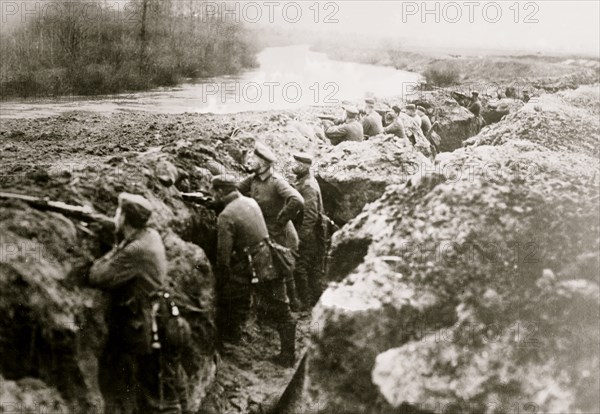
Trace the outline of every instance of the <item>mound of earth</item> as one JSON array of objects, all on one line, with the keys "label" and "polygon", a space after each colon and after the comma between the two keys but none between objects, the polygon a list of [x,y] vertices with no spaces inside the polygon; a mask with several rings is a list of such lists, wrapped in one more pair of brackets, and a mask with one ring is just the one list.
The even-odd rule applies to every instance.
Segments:
[{"label": "mound of earth", "polygon": [[505,116],[511,113],[518,111],[523,105],[523,101],[517,99],[503,98],[505,99],[493,100],[488,101],[486,105],[484,105],[481,115],[484,119],[487,125],[493,124],[498,122]]},{"label": "mound of earth", "polygon": [[316,175],[322,190],[324,206],[333,220],[339,223],[346,223],[357,215],[365,205],[375,200],[381,196],[388,185],[402,183],[406,181],[409,176],[421,170],[432,166],[430,160],[422,153],[415,149],[408,140],[398,138],[392,135],[379,135],[362,142],[343,142],[321,153],[316,168]]},{"label": "mound of earth", "polygon": [[[56,213],[38,211],[22,203],[8,200],[2,203],[0,210],[3,224],[2,242],[10,251],[2,260],[0,306],[6,317],[1,326],[2,348],[2,371],[8,378],[35,377],[57,388],[66,401],[83,406],[104,401],[108,406],[114,400],[123,400],[122,385],[110,373],[113,367],[99,365],[108,328],[105,323],[106,297],[98,290],[87,287],[85,273],[91,261],[105,252],[108,247],[104,238],[97,236],[81,223]],[[192,325],[194,345],[185,356],[184,364],[191,381],[190,396],[197,409],[205,388],[214,376],[213,276],[207,256],[199,246],[183,240],[175,231],[182,231],[193,222],[194,208],[186,208],[175,188],[164,184],[156,177],[160,174],[152,154],[132,155],[127,163],[101,164],[55,175],[51,172],[41,184],[27,174],[19,180],[17,190],[40,195],[48,194],[54,199],[61,199],[71,203],[91,205],[113,215],[119,191],[127,191],[145,195],[155,207],[150,226],[159,229],[167,250],[169,283],[177,296],[183,314]],[[198,210],[198,217],[209,218],[212,213]],[[90,171],[98,174],[93,183],[88,180]],[[105,384],[98,378],[110,378]]]},{"label": "mound of earth", "polygon": [[582,86],[574,91],[567,90],[551,95],[542,95],[531,100],[521,109],[517,112],[507,116],[505,121],[485,128],[480,134],[466,141],[464,145],[501,145],[512,140],[524,140],[539,144],[551,150],[582,153],[596,158],[600,157],[600,108],[598,103],[600,99],[600,93],[597,86]]},{"label": "mound of earth", "polygon": [[600,71],[598,67],[598,61],[591,64],[592,68],[579,68],[576,72],[562,76],[533,79],[527,79],[523,82],[528,85],[531,85],[532,89],[546,92],[547,93],[554,93],[567,90],[571,90],[579,88],[582,85],[590,85],[597,84],[600,80]]},{"label": "mound of earth", "polygon": [[444,106],[438,108],[436,119],[438,123],[437,131],[441,138],[441,142],[439,148],[439,152],[449,152],[461,147],[463,143],[463,141],[477,134],[478,130],[476,119],[472,113],[467,109],[461,106],[455,101],[451,100],[447,100]]},{"label": "mound of earth", "polygon": [[[498,147],[482,146],[459,150],[440,161],[442,173],[449,162],[453,175],[447,176],[435,172],[412,177],[405,185],[390,186],[380,199],[369,205],[334,237],[329,279],[334,280],[313,311],[313,324],[318,327],[309,345],[305,391],[305,408],[318,408],[322,412],[348,412],[357,413],[504,412],[516,410],[543,412],[597,412],[600,408],[597,392],[600,381],[598,369],[600,334],[598,327],[600,221],[598,165],[594,158],[579,154],[551,151],[542,146],[526,142],[515,142]],[[522,167],[534,163],[537,167],[534,174],[523,174]],[[492,173],[485,167],[494,164]]]},{"label": "mound of earth", "polygon": [[15,381],[6,380],[0,374],[0,397],[2,412],[14,413],[29,412],[76,412],[73,408],[78,408],[68,406],[56,390],[48,386],[40,380],[28,377]]}]

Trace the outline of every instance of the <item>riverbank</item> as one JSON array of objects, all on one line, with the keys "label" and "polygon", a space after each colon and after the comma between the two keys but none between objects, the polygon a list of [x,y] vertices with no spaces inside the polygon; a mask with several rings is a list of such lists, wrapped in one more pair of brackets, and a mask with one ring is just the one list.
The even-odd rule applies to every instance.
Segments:
[{"label": "riverbank", "polygon": [[352,48],[345,47],[333,42],[321,41],[314,46],[313,50],[325,53],[333,59],[393,67],[397,69],[419,73],[424,76],[430,86],[443,87],[470,83],[484,85],[492,83],[503,84],[520,82],[524,83],[534,79],[553,78],[591,73],[598,77],[600,70],[600,59],[585,56],[519,55],[464,55],[438,51],[437,53],[402,49],[401,47],[372,44],[354,44]]},{"label": "riverbank", "polygon": [[266,110],[301,110],[310,105],[338,106],[345,100],[361,100],[366,96],[392,96],[405,94],[407,85],[417,85],[420,81],[420,75],[387,67],[361,64],[331,60],[324,54],[310,51],[308,45],[291,46],[265,48],[256,57],[259,66],[258,70],[246,71],[236,76],[219,76],[188,81],[175,87],[167,87],[136,93],[92,96],[63,96],[56,99],[26,99],[0,102],[0,118],[26,118],[50,116],[75,110],[106,114],[121,112],[142,111],[173,114],[190,112],[219,114]]}]

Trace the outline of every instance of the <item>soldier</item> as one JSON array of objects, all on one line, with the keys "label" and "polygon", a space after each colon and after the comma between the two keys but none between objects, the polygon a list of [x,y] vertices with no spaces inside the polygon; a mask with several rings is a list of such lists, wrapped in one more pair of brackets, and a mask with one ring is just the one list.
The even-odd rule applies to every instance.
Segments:
[{"label": "soldier", "polygon": [[215,200],[225,206],[218,219],[217,273],[218,277],[218,324],[221,330],[223,340],[229,342],[237,342],[241,339],[242,327],[248,316],[251,304],[251,294],[252,286],[256,286],[256,292],[276,323],[280,337],[281,351],[274,361],[284,366],[293,366],[295,358],[295,323],[291,315],[285,283],[282,277],[275,272],[269,247],[267,241],[269,234],[261,209],[256,201],[239,193],[235,177],[227,175],[219,175],[212,179],[212,190]]},{"label": "soldier", "polygon": [[325,134],[330,140],[333,145],[336,145],[344,141],[364,141],[364,133],[362,125],[358,120],[359,111],[353,106],[345,106],[346,117],[345,120],[338,125],[332,125],[325,129]]},{"label": "soldier", "polygon": [[367,138],[383,133],[383,127],[381,115],[378,114],[375,110],[375,101],[371,98],[365,100],[365,108],[366,116],[362,120],[363,131],[365,136]]},{"label": "soldier", "polygon": [[387,125],[385,119],[386,115],[391,109],[388,105],[382,102],[379,102],[375,105],[374,110],[381,118],[382,122],[382,126],[386,126]]},{"label": "soldier", "polygon": [[482,107],[481,102],[479,98],[479,92],[477,91],[472,91],[471,103],[470,104],[468,108],[475,116],[475,117],[479,117],[481,112]]},{"label": "soldier", "polygon": [[421,106],[417,106],[417,115],[420,117],[421,121],[421,128],[423,132],[423,135],[427,137],[429,133],[432,126],[432,124],[430,119],[426,112],[425,108]]},{"label": "soldier", "polygon": [[310,168],[313,160],[310,155],[303,153],[297,153],[292,156],[296,161],[293,170],[297,178],[295,186],[305,200],[302,222],[299,228],[300,247],[298,263],[296,268],[295,279],[298,292],[304,310],[316,303],[322,292],[322,278],[324,254],[323,240],[318,236],[322,230],[317,227],[322,225],[321,218],[323,207],[320,188]]},{"label": "soldier", "polygon": [[[276,159],[271,150],[264,144],[257,142],[254,151],[248,159],[248,163],[254,174],[241,182],[238,187],[241,193],[254,199],[260,207],[267,226],[270,238],[275,242],[295,252],[298,251],[299,241],[297,233],[292,222],[303,210],[304,201],[302,197],[283,177],[273,172],[273,164]],[[299,305],[296,295],[296,291],[293,276],[288,276],[286,281],[287,293],[293,309],[297,309]]]},{"label": "soldier", "polygon": [[[118,206],[114,221],[118,244],[108,253],[94,263],[90,270],[89,281],[91,285],[110,291],[112,295],[112,306],[108,322],[110,329],[106,355],[117,360],[103,361],[122,376],[108,379],[114,388],[123,388],[116,399],[120,407],[112,407],[113,412],[131,413],[135,411],[135,406],[139,404],[139,412],[158,413],[180,413],[182,409],[179,396],[183,387],[178,377],[179,367],[179,356],[163,352],[159,352],[151,346],[152,337],[152,308],[151,297],[164,285],[167,265],[164,246],[161,238],[157,231],[148,227],[147,222],[152,213],[152,206],[143,196],[126,193],[121,193],[118,198]],[[131,392],[136,380],[141,388],[135,392]],[[137,394],[140,402],[135,402],[133,396]]]},{"label": "soldier", "polygon": [[416,110],[416,106],[413,104],[409,104],[405,106],[405,113],[400,115],[408,139],[414,146],[416,143],[416,139],[415,134],[421,134],[421,118],[417,115]]},{"label": "soldier", "polygon": [[394,110],[395,111],[390,111],[386,114],[386,118],[388,125],[384,129],[385,134],[392,134],[400,138],[406,138],[406,134],[404,129],[404,125],[400,121],[398,117],[398,113]]},{"label": "soldier", "polygon": [[472,95],[471,102],[468,108],[474,115],[476,119],[478,131],[478,133],[485,124],[485,122],[481,114],[482,106],[481,102],[479,98],[479,91],[472,91]]}]

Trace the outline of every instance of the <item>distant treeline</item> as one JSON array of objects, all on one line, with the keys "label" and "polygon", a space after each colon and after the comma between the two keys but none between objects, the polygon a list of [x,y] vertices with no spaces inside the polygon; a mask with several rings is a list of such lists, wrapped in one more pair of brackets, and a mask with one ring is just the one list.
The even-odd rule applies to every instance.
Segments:
[{"label": "distant treeline", "polygon": [[2,34],[0,42],[0,94],[1,98],[64,95],[91,95],[143,90],[158,86],[174,85],[183,78],[231,74],[256,65],[255,57],[256,51],[249,31],[239,24],[221,17],[200,12],[203,2],[198,0],[140,0],[116,3],[103,0],[53,0],[39,2],[34,16],[30,9],[12,31]]}]

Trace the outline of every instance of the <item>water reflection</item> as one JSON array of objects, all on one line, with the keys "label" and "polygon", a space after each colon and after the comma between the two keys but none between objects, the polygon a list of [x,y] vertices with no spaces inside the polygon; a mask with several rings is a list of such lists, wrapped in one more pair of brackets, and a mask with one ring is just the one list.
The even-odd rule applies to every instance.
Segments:
[{"label": "water reflection", "polygon": [[329,60],[325,54],[310,51],[308,45],[266,48],[257,56],[260,66],[258,70],[246,72],[237,76],[224,76],[199,80],[192,83],[185,83],[173,88],[161,88],[147,92],[94,97],[65,97],[58,99],[35,101],[4,102],[0,104],[2,118],[47,116],[70,110],[85,110],[102,113],[110,113],[116,111],[134,111],[138,110],[165,113],[199,112],[226,113],[278,109],[288,109],[311,105],[339,105],[342,101],[359,99],[369,96],[400,96],[420,81],[420,75],[387,67]]}]

